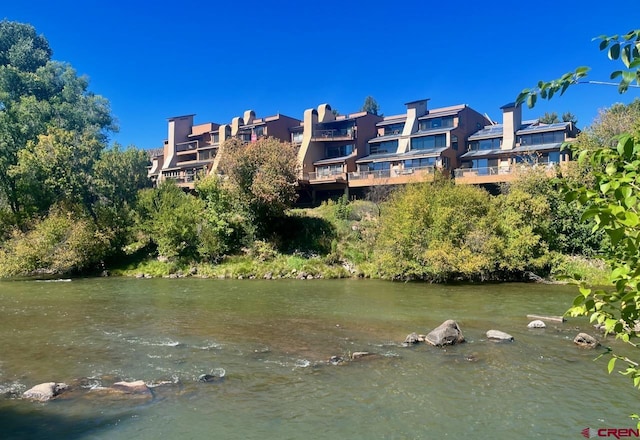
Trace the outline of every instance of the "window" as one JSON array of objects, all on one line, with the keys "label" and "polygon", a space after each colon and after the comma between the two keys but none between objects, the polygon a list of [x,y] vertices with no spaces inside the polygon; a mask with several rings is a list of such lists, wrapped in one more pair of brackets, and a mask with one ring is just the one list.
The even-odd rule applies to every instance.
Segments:
[{"label": "window", "polygon": [[212,144],[218,144],[220,138],[219,133],[213,133],[212,136]]},{"label": "window", "polygon": [[518,141],[521,146],[560,143],[564,142],[565,139],[563,131],[556,131],[554,132],[548,132],[528,134],[523,135],[519,136]]},{"label": "window", "polygon": [[457,151],[458,149],[458,138],[456,135],[452,135],[451,138],[451,145],[453,149]]},{"label": "window", "polygon": [[387,141],[378,143],[374,143],[370,144],[370,154],[374,154],[391,153],[396,152],[398,147],[398,140],[393,140],[391,141]]},{"label": "window", "polygon": [[487,175],[491,173],[492,169],[498,166],[498,159],[477,159],[472,161],[472,168],[477,170],[478,175]]},{"label": "window", "polygon": [[381,162],[373,163],[374,162],[364,165],[363,168],[367,167],[368,171],[378,171],[389,170],[391,165],[390,162]]},{"label": "window", "polygon": [[501,149],[502,138],[495,138],[493,139],[486,139],[474,141],[470,142],[470,150],[486,150]]},{"label": "window", "polygon": [[213,150],[208,150],[200,151],[199,154],[200,155],[199,160],[209,160],[215,158],[216,154],[216,150],[215,149]]},{"label": "window", "polygon": [[265,135],[265,127],[263,126],[258,126],[260,127],[255,127],[254,130],[255,135],[257,138],[261,137]]},{"label": "window", "polygon": [[303,137],[303,132],[295,132],[291,134],[292,138],[292,143],[302,143]]},{"label": "window", "polygon": [[427,158],[411,159],[404,161],[404,169],[411,168],[420,168],[427,167],[431,166],[432,167],[436,165],[437,159],[436,157],[431,157]]},{"label": "window", "polygon": [[452,115],[448,117],[439,117],[420,121],[419,130],[422,131],[441,128],[449,128],[454,126],[454,119]]},{"label": "window", "polygon": [[440,134],[438,135],[421,137],[419,138],[411,138],[411,150],[420,150],[431,149],[435,148],[446,147],[446,134]]},{"label": "window", "polygon": [[334,146],[327,146],[325,150],[325,158],[333,158],[345,156],[352,154],[354,150],[354,144],[348,144],[350,145]]},{"label": "window", "polygon": [[401,134],[403,130],[404,126],[404,122],[401,123],[393,124],[384,127],[384,136],[388,135]]}]

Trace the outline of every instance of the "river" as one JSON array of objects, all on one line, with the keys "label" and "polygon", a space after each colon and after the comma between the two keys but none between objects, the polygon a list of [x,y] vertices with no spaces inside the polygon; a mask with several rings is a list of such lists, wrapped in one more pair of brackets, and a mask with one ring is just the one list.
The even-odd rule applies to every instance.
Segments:
[{"label": "river", "polygon": [[[580,330],[596,335],[584,318],[531,331],[526,314],[561,315],[578,292],[575,287],[526,284],[440,285],[362,280],[242,280],[102,278],[54,282],[24,281],[0,282],[0,437],[4,439],[361,439],[530,439],[580,438],[582,429],[635,427],[627,415],[637,411],[638,394],[625,376],[606,374],[606,359],[594,360],[603,350],[584,350],[571,342]],[[443,349],[422,345],[406,348],[401,343],[410,332],[426,333],[447,319],[457,319],[468,343]],[[83,384],[84,390],[42,404],[15,398],[32,385],[52,381]],[[152,387],[153,399],[98,398],[91,386],[107,386],[118,380],[143,380]],[[334,366],[326,362],[332,356],[347,357],[360,350],[377,355]],[[485,334],[488,329],[502,330],[514,336],[512,344],[487,341]],[[200,374],[227,372],[222,381],[198,382]],[[604,344],[623,349],[616,341],[607,339]]]}]

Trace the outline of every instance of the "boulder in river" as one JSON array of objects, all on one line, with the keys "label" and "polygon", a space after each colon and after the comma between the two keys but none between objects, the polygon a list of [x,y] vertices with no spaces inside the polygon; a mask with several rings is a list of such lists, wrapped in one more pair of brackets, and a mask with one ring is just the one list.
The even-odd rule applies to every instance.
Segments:
[{"label": "boulder in river", "polygon": [[541,320],[534,320],[530,322],[527,327],[530,328],[546,328],[546,324]]},{"label": "boulder in river", "polygon": [[515,339],[510,334],[497,330],[491,330],[487,331],[486,336],[488,339],[502,341],[512,341]]},{"label": "boulder in river", "polygon": [[461,330],[457,322],[453,320],[447,320],[427,335],[425,339],[429,344],[440,347],[440,346],[451,345],[464,342],[465,340]]},{"label": "boulder in river", "polygon": [[69,388],[67,384],[63,383],[49,382],[39,384],[24,392],[22,395],[23,398],[43,402],[47,401],[57,396],[61,393]]},{"label": "boulder in river", "polygon": [[595,348],[600,345],[598,341],[592,336],[588,334],[584,333],[579,333],[574,339],[574,343],[580,347],[589,348]]}]

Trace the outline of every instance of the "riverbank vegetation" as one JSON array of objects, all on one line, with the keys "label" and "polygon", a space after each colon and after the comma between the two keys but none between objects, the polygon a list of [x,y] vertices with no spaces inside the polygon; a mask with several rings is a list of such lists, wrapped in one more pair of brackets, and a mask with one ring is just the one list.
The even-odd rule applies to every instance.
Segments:
[{"label": "riverbank vegetation", "polygon": [[[344,196],[307,209],[295,208],[297,164],[295,147],[268,138],[248,145],[232,139],[221,148],[219,163],[223,176],[200,177],[192,193],[186,193],[168,180],[153,188],[145,173],[149,158],[144,150],[108,144],[109,135],[116,129],[107,100],[90,92],[86,78],[77,75],[70,65],[52,60],[48,42],[29,25],[1,21],[0,32],[0,277],[46,274],[116,274],[142,276],[198,276],[234,278],[311,278],[366,277],[405,281],[420,280],[432,282],[526,280],[537,277],[552,278],[581,272],[593,278],[607,270],[596,258],[610,244],[606,233],[592,233],[593,223],[583,222],[580,205],[566,202],[558,190],[566,184],[594,182],[589,167],[561,168],[554,180],[543,171],[532,168],[494,195],[478,187],[456,185],[444,177],[435,182],[372,190],[365,200],[351,200]],[[609,134],[610,116],[626,130],[629,124],[637,124],[639,103],[628,106],[615,106],[578,139],[577,145],[586,148],[603,143]]]}]

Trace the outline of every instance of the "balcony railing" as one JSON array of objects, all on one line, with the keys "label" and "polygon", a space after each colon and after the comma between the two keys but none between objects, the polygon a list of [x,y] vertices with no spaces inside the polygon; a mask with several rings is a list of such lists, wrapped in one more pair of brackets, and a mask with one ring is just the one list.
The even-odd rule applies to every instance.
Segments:
[{"label": "balcony railing", "polygon": [[495,166],[489,167],[469,168],[465,168],[455,169],[454,174],[455,178],[473,177],[480,176],[487,176],[503,174],[511,174],[513,171],[513,165],[509,166]]},{"label": "balcony railing", "polygon": [[554,162],[547,162],[547,163],[525,164],[527,163],[513,164],[506,166],[498,166],[474,168],[462,168],[454,170],[454,178],[464,178],[484,176],[491,176],[508,175],[520,171],[532,168],[542,168],[550,171],[554,169],[557,164]]},{"label": "balcony railing", "polygon": [[180,152],[195,151],[198,147],[198,141],[193,141],[189,142],[176,144],[176,152]]},{"label": "balcony railing", "polygon": [[308,175],[308,181],[329,180],[346,180],[346,173],[342,172],[309,172]]},{"label": "balcony railing", "polygon": [[324,129],[320,130],[318,129],[314,130],[312,138],[315,140],[333,140],[337,139],[341,140],[348,139],[354,139],[355,132],[354,128],[346,128],[342,129]]},{"label": "balcony railing", "polygon": [[374,179],[389,179],[414,176],[421,176],[434,173],[436,169],[432,166],[425,167],[418,167],[399,169],[391,169],[371,171],[364,171],[352,172],[348,174],[349,180]]}]

